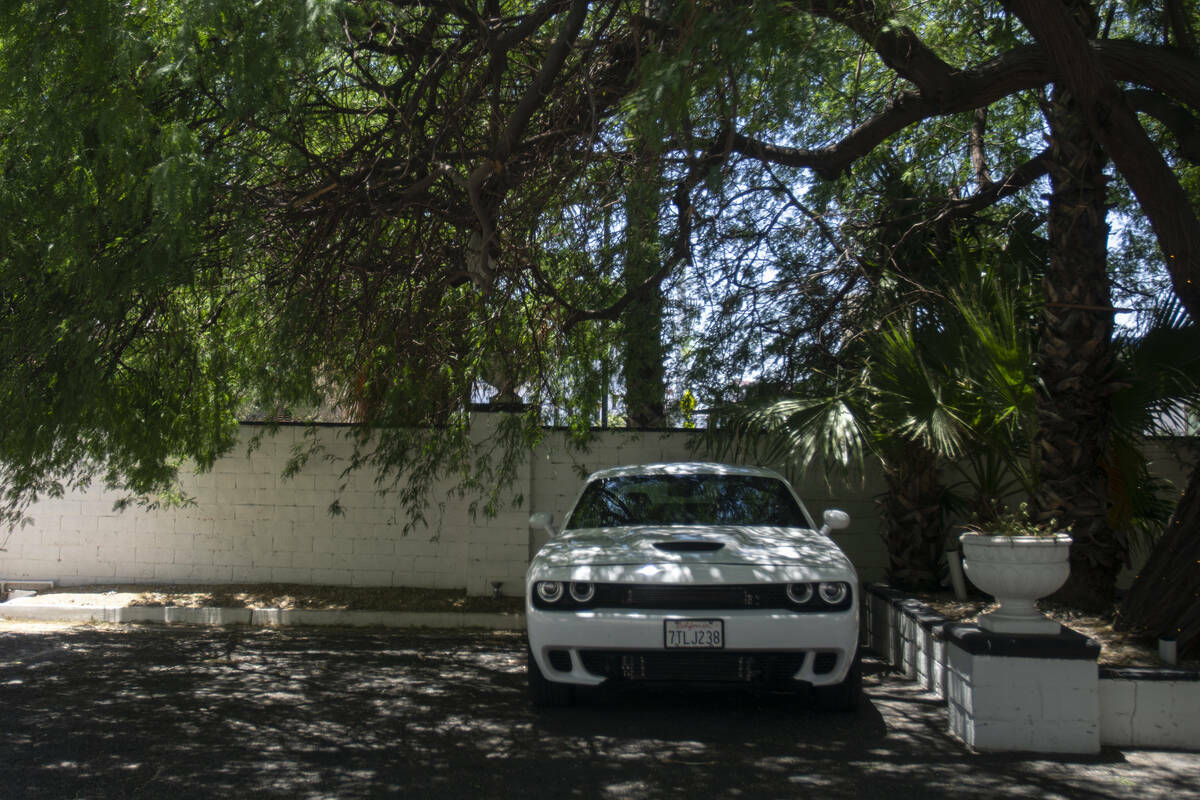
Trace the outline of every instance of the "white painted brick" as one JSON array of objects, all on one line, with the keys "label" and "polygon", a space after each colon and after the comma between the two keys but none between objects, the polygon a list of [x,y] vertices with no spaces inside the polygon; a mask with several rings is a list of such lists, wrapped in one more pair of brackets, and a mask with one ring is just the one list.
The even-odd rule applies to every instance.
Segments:
[{"label": "white painted brick", "polygon": [[1107,745],[1120,746],[1132,745],[1134,741],[1133,730],[1133,719],[1136,706],[1136,694],[1137,684],[1133,681],[1102,679],[1099,684],[1100,734],[1102,742]]},{"label": "white painted brick", "polygon": [[274,519],[275,513],[275,506],[245,505],[237,505],[234,510],[234,516],[235,520],[264,521]]},{"label": "white painted brick", "polygon": [[310,571],[312,583],[316,585],[346,586],[350,584],[351,574],[350,570],[341,570],[326,568],[314,568]]},{"label": "white painted brick", "polygon": [[255,520],[243,520],[231,519],[214,522],[214,534],[219,537],[224,538],[235,544],[239,541],[253,535]]},{"label": "white painted brick", "polygon": [[233,472],[214,472],[211,476],[211,489],[225,491],[230,491],[236,489],[237,485],[237,473]]},{"label": "white painted brick", "polygon": [[204,571],[193,564],[186,564],[172,563],[170,564],[154,564],[151,576],[154,581],[174,581],[190,582],[206,578]]},{"label": "white painted brick", "polygon": [[332,500],[332,494],[343,491],[345,487],[345,479],[336,473],[332,474],[327,474],[322,473],[313,475],[313,487],[316,492],[329,493]]},{"label": "white painted brick", "polygon": [[242,550],[214,550],[212,553],[212,564],[216,567],[237,567],[251,563],[252,559],[251,555],[248,551]]},{"label": "white painted brick", "polygon": [[295,493],[272,488],[254,489],[252,505],[282,506],[292,504],[296,501]]},{"label": "white painted brick", "polygon": [[244,583],[269,582],[272,580],[272,568],[266,567],[236,565],[231,567],[231,577],[233,582]]},{"label": "white painted brick", "polygon": [[986,691],[978,686],[974,687],[970,711],[977,720],[989,720],[1011,722],[1021,724],[1032,724],[1042,717],[1042,693],[1037,686],[1018,684],[998,691],[995,687],[987,687]]},{"label": "white painted brick", "polygon": [[302,505],[299,500],[295,505],[276,506],[276,518],[289,521],[312,521],[320,514],[324,514],[324,507],[318,509],[311,505]]},{"label": "white painted brick", "polygon": [[187,516],[181,516],[176,520],[175,529],[175,533],[181,535],[189,535],[193,537],[200,535],[211,535],[215,529],[215,523],[212,519],[198,518]]},{"label": "white painted brick", "polygon": [[282,460],[275,457],[273,453],[260,455],[256,452],[248,460],[249,464],[248,469],[249,474],[266,477],[268,481],[267,485],[255,488],[269,488],[277,485],[277,476],[282,468]]},{"label": "white painted brick", "polygon": [[1098,688],[1095,681],[1088,685],[1069,684],[1043,688],[1041,716],[1043,720],[1071,721],[1076,722],[1080,721],[1092,723],[1099,719],[1099,709]]},{"label": "white painted brick", "polygon": [[351,585],[356,586],[392,586],[392,574],[391,570],[358,569],[353,572],[351,581]]},{"label": "white painted brick", "polygon": [[373,538],[355,538],[353,541],[353,553],[358,554],[393,555],[396,551],[395,543],[391,540],[387,539]]},{"label": "white painted brick", "polygon": [[76,533],[97,530],[97,518],[89,516],[69,515],[61,515],[58,520],[59,524],[58,527],[60,531]]},{"label": "white painted brick", "polygon": [[421,556],[413,558],[413,570],[418,573],[433,573],[445,571],[448,566],[443,559],[438,557]]},{"label": "white painted brick", "polygon": [[1013,725],[1006,722],[992,722],[975,717],[966,725],[970,737],[967,742],[971,746],[982,751],[1028,751],[1033,749],[1033,725]]},{"label": "white painted brick", "polygon": [[273,535],[271,539],[273,549],[280,551],[287,551],[296,554],[304,554],[313,552],[313,538],[310,536],[299,536],[288,533]]},{"label": "white painted brick", "polygon": [[166,548],[150,547],[135,547],[135,557],[137,562],[147,564],[174,563],[174,552]]},{"label": "white painted brick", "polygon": [[339,553],[329,555],[329,568],[355,571],[361,570],[372,571],[378,571],[385,563],[390,571],[390,558],[374,555],[368,555],[351,553],[347,554]]},{"label": "white painted brick", "polygon": [[[212,512],[219,518],[222,516],[232,517],[232,508],[233,508],[245,502],[247,498],[247,492],[243,490],[235,488],[217,489],[214,494],[214,503],[216,507]],[[221,509],[230,509],[230,513],[226,514],[221,514]]]},{"label": "white painted brick", "polygon": [[326,537],[313,537],[313,551],[318,553],[331,554],[344,554],[353,552],[353,539],[348,536],[335,535]]},{"label": "white painted brick", "polygon": [[117,542],[99,547],[96,556],[98,562],[133,563],[137,557],[135,545]]},{"label": "white painted brick", "polygon": [[330,560],[327,554],[311,552],[294,552],[292,555],[292,566],[296,568],[302,568],[310,571],[318,569],[326,570],[329,566]]},{"label": "white painted brick", "polygon": [[108,515],[96,517],[96,527],[98,532],[122,532],[133,529],[132,517],[124,515]]},{"label": "white painted brick", "polygon": [[293,535],[293,522],[285,520],[281,520],[275,517],[271,517],[267,519],[253,521],[251,529],[252,535],[257,538],[269,541],[281,537],[289,537]]},{"label": "white painted brick", "polygon": [[299,493],[312,493],[315,488],[315,475],[308,472],[301,472],[286,477],[282,475],[282,471],[286,466],[286,460],[281,460],[279,465],[280,475],[278,479],[277,484],[280,488],[295,491]]},{"label": "white painted brick", "polygon": [[429,573],[426,578],[427,582],[421,585],[428,586],[434,588],[454,588],[452,589],[464,588],[465,580],[459,573]]},{"label": "white painted brick", "polygon": [[395,553],[413,557],[420,556],[436,556],[438,552],[438,545],[427,538],[412,535],[395,540]]},{"label": "white painted brick", "polygon": [[275,567],[271,569],[271,581],[278,583],[309,583],[312,579],[312,569],[300,567]]},{"label": "white painted brick", "polygon": [[276,485],[276,479],[273,471],[266,470],[260,471],[243,470],[235,473],[235,486],[234,491],[238,492],[240,497],[248,501],[252,501],[256,492],[262,490],[274,489]]},{"label": "white painted brick", "polygon": [[1090,724],[1082,725],[1077,721],[1063,721],[1042,719],[1030,727],[1030,749],[1040,752],[1055,753],[1074,753],[1085,754],[1098,753],[1100,749],[1099,725],[1094,721]]},{"label": "white painted brick", "polygon": [[195,549],[190,554],[190,563],[199,567],[210,568],[215,568],[215,562],[217,559],[217,553],[222,552],[209,549]]},{"label": "white painted brick", "polygon": [[331,536],[334,531],[334,526],[333,522],[328,515],[323,513],[310,520],[305,520],[293,521],[292,526],[293,533],[299,536],[316,538],[324,536]]},{"label": "white painted brick", "polygon": [[395,518],[392,510],[381,507],[370,507],[360,506],[346,509],[345,518],[352,524],[359,528],[365,527],[388,526]]},{"label": "white painted brick", "polygon": [[1136,690],[1133,720],[1133,744],[1139,746],[1181,746],[1170,742],[1191,742],[1193,747],[1200,741],[1200,711],[1200,685],[1195,682],[1155,681],[1139,681]]}]

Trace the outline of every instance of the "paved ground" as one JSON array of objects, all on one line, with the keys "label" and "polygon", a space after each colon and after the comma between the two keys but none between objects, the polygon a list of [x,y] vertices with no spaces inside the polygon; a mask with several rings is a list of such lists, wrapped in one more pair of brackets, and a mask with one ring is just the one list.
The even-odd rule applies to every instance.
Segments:
[{"label": "paved ground", "polygon": [[0,798],[370,797],[638,797],[989,798],[1200,798],[1200,755],[1108,750],[1097,758],[1063,759],[971,755],[945,733],[945,708],[868,664],[867,701],[856,715],[820,713],[792,700],[725,695],[628,696],[594,701],[585,707],[537,714],[524,702],[524,643],[520,634],[312,629],[223,629],[153,626],[59,628],[9,623],[0,629]]}]

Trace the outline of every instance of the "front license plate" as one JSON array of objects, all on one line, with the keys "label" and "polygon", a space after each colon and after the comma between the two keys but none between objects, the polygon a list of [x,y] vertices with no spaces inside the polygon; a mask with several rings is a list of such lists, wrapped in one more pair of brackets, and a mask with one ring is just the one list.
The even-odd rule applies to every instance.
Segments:
[{"label": "front license plate", "polygon": [[667,649],[685,648],[704,649],[719,649],[724,647],[724,636],[723,619],[673,619],[664,621],[664,644]]}]

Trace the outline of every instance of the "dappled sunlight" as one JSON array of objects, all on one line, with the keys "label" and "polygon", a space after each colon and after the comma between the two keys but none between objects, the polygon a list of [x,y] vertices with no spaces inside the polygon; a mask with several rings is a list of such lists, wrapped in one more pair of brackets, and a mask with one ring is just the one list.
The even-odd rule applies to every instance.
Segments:
[{"label": "dappled sunlight", "polygon": [[[771,797],[823,792],[831,796],[989,797],[1002,791],[1010,796],[1117,798],[1122,780],[1147,781],[1141,798],[1189,791],[1191,777],[1154,762],[1129,765],[1116,758],[1084,759],[1067,768],[1055,761],[972,756],[946,734],[946,709],[869,661],[864,682],[868,699],[856,714],[820,713],[799,697],[718,692],[639,692],[587,695],[576,708],[533,711],[525,698],[524,637],[509,633],[164,628],[151,626],[123,629],[85,628],[30,634],[0,633],[0,698],[6,733],[0,740],[0,788],[9,796],[79,797],[224,795],[266,797],[470,796],[595,797],[724,796]],[[1081,778],[1080,765],[1101,775],[1099,780]]]},{"label": "dappled sunlight", "polygon": [[[802,580],[788,575],[825,575],[853,570],[849,560],[826,536],[809,530],[758,526],[728,527],[657,526],[589,532],[561,537],[543,547],[536,562],[539,569],[571,568],[573,578],[580,580],[620,580],[620,575],[629,574],[631,580],[702,583],[727,581],[730,567],[749,568],[770,576],[774,570],[778,580]],[[719,549],[694,551],[670,551],[658,546],[681,541],[717,543]]]}]

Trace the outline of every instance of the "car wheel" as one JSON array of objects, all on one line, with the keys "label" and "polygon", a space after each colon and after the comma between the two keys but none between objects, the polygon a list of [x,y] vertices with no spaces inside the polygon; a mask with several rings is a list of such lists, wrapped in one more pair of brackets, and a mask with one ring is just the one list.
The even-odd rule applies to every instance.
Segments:
[{"label": "car wheel", "polygon": [[813,697],[817,706],[826,710],[852,712],[857,709],[862,692],[862,673],[861,656],[856,654],[852,665],[845,678],[841,683],[831,686],[814,688]]},{"label": "car wheel", "polygon": [[530,701],[536,707],[544,708],[553,707],[562,707],[570,705],[573,699],[573,689],[571,685],[550,681],[543,675],[534,658],[530,647],[527,642],[527,676]]}]

